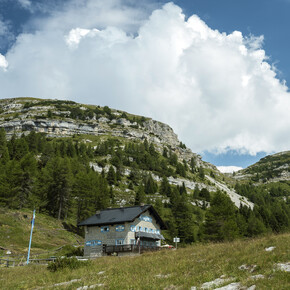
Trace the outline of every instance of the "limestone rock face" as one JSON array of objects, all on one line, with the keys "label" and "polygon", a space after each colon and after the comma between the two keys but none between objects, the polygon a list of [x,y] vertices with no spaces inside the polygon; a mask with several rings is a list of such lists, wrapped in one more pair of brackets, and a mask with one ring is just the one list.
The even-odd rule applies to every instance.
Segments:
[{"label": "limestone rock face", "polygon": [[[141,117],[144,119],[141,124],[123,117],[119,111],[112,110],[111,118],[104,116],[96,116],[95,114],[85,120],[81,120],[77,118],[71,119],[71,111],[63,109],[59,110],[62,101],[18,98],[16,99],[8,99],[0,100],[0,127],[4,128],[7,134],[8,138],[14,134],[18,135],[27,134],[31,131],[45,133],[50,137],[68,137],[79,134],[100,136],[101,135],[108,135],[125,138],[133,140],[136,139],[142,141],[146,139],[151,143],[154,143],[158,151],[162,152],[164,146],[170,147],[180,160],[185,160],[189,162],[191,158],[194,158],[197,166],[210,167],[215,167],[202,161],[200,156],[194,153],[189,148],[181,148],[179,139],[171,127],[166,124],[147,118]],[[74,109],[77,105],[81,111],[88,111],[87,106],[73,103]],[[48,111],[53,112],[53,116],[48,115]]]}]

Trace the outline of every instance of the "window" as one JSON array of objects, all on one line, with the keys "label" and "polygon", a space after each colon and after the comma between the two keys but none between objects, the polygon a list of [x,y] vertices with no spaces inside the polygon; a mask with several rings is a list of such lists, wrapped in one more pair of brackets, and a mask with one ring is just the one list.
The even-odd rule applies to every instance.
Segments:
[{"label": "window", "polygon": [[136,231],[136,226],[132,225],[131,224],[130,229],[133,233],[134,232]]},{"label": "window", "polygon": [[119,232],[121,232],[125,230],[125,226],[123,225],[117,225],[116,227],[116,231]]},{"label": "window", "polygon": [[116,245],[123,245],[124,243],[124,239],[116,239]]},{"label": "window", "polygon": [[152,223],[152,218],[148,216],[141,215],[139,218],[141,221],[149,222]]},{"label": "window", "polygon": [[104,232],[109,232],[109,226],[104,226],[102,227],[101,228],[101,232],[106,233]]},{"label": "window", "polygon": [[135,239],[131,239],[130,242],[131,245],[135,245],[136,243]]},{"label": "window", "polygon": [[142,231],[142,227],[140,226],[138,226],[138,231],[141,232]]},{"label": "window", "polygon": [[148,232],[148,228],[145,227],[144,231],[147,232]]}]

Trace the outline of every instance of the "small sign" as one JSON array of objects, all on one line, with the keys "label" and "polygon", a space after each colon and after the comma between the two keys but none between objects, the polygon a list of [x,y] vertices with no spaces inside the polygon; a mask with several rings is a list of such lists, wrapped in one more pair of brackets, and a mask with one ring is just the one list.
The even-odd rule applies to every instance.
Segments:
[{"label": "small sign", "polygon": [[141,215],[139,218],[141,221],[149,222],[152,223],[152,218],[148,216]]},{"label": "small sign", "polygon": [[99,240],[90,240],[92,241],[88,241],[84,244],[87,246],[95,246],[100,245],[103,243]]},{"label": "small sign", "polygon": [[176,237],[174,239],[173,237],[173,242],[178,243],[180,242],[180,238]]}]

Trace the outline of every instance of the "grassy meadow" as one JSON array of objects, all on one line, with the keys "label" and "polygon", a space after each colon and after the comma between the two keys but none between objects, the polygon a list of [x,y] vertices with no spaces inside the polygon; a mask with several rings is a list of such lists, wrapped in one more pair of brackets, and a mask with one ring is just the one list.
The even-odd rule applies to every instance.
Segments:
[{"label": "grassy meadow", "polygon": [[[21,210],[12,210],[0,207],[0,246],[4,249],[0,250],[0,256],[6,255],[5,254],[8,249],[12,252],[12,257],[15,256],[27,255],[31,226],[32,210],[23,209]],[[64,224],[60,221],[44,214],[36,213],[35,226],[34,225],[32,244],[31,253],[32,257],[36,254],[52,251],[64,245],[83,244],[83,238],[76,234],[68,231],[64,228]]]},{"label": "grassy meadow", "polygon": [[[80,268],[72,270],[67,268],[51,273],[46,266],[31,265],[11,268],[0,268],[0,289],[74,289],[85,286],[93,286],[108,289],[190,289],[195,285],[199,290],[203,283],[215,280],[220,277],[232,279],[219,286],[227,285],[232,282],[239,282],[244,286],[256,285],[256,289],[290,289],[290,273],[285,271],[277,270],[276,264],[290,262],[290,234],[273,235],[255,239],[241,240],[225,243],[197,244],[174,250],[163,250],[157,253],[147,253],[140,256],[128,257],[105,257],[94,260]],[[238,269],[242,265],[250,266],[253,271]],[[259,275],[264,275],[263,279],[255,279],[250,276]],[[264,251],[269,247],[277,247],[272,251]],[[72,283],[66,285],[56,284],[69,281]]]}]

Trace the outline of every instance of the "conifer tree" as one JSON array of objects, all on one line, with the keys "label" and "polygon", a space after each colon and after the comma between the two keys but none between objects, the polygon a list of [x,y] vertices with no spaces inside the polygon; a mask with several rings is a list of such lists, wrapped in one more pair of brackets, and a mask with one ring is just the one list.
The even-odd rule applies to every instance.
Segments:
[{"label": "conifer tree", "polygon": [[145,203],[146,199],[146,196],[144,191],[144,187],[141,185],[139,185],[137,190],[134,204],[137,205],[142,205],[140,204]]},{"label": "conifer tree", "polygon": [[169,183],[167,177],[163,177],[161,183],[160,188],[159,190],[160,194],[168,196],[172,195],[171,194],[171,188]]},{"label": "conifer tree", "polygon": [[225,240],[232,240],[239,236],[239,232],[236,220],[236,210],[234,205],[230,198],[222,192],[218,191],[215,195],[211,203],[211,207],[209,209],[206,214],[206,219],[204,227],[204,235],[206,240],[222,241]]},{"label": "conifer tree", "polygon": [[116,174],[114,169],[113,166],[110,166],[110,167],[107,174],[107,180],[109,184],[109,185],[113,185],[116,184]]},{"label": "conifer tree", "polygon": [[42,172],[43,176],[41,184],[42,188],[43,187],[46,200],[45,208],[48,210],[51,215],[61,219],[65,218],[68,212],[69,207],[70,203],[70,195],[72,183],[70,165],[68,158],[55,157],[48,161],[47,165]]},{"label": "conifer tree", "polygon": [[158,188],[158,187],[156,183],[153,179],[151,174],[149,174],[149,175],[145,177],[144,182],[144,190],[146,194],[153,194],[157,192]]},{"label": "conifer tree", "polygon": [[6,140],[6,133],[4,129],[2,127],[0,130],[0,163],[5,164],[9,159],[9,153]]},{"label": "conifer tree", "polygon": [[172,192],[172,197],[171,195],[170,201],[172,208],[172,212],[175,219],[176,226],[178,234],[178,235],[183,243],[189,243],[194,241],[194,225],[193,214],[191,209],[191,205],[189,204],[187,194],[185,193],[180,194],[180,193],[177,187],[175,187]]},{"label": "conifer tree", "polygon": [[192,157],[190,161],[190,168],[192,173],[194,173],[196,165],[195,159]]}]

